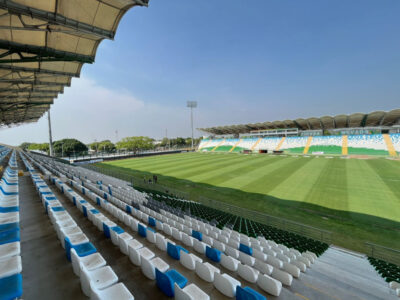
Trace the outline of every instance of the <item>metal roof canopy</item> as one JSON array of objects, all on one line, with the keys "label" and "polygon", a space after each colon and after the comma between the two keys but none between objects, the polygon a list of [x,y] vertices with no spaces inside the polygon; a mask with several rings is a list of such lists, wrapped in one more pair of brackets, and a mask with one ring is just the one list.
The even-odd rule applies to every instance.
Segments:
[{"label": "metal roof canopy", "polygon": [[0,0],[0,126],[37,121],[49,108],[58,94],[63,92],[65,86],[70,86],[72,77],[79,77],[84,63],[94,63],[97,47],[103,39],[114,39],[119,22],[127,10],[134,6],[148,6],[148,0],[6,0]]},{"label": "metal roof canopy", "polygon": [[325,116],[317,118],[318,117],[313,117],[305,119],[301,118],[294,120],[277,121],[260,123],[225,126],[206,128],[198,128],[202,131],[217,135],[222,134],[248,133],[253,130],[282,129],[297,128],[300,130],[319,130],[343,128],[353,128],[368,127],[387,126],[400,125],[400,109],[395,109],[388,112],[381,111],[377,111],[369,113],[356,113],[349,115]]}]

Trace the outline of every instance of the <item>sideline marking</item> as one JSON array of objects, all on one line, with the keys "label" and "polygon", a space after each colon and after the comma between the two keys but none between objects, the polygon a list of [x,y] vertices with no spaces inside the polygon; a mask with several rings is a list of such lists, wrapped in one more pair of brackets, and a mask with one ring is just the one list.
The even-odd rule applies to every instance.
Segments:
[{"label": "sideline marking", "polygon": [[311,300],[305,296],[300,294],[296,292],[295,295],[302,298],[306,300]]},{"label": "sideline marking", "polygon": [[337,297],[330,294],[322,290],[315,287],[310,284],[304,282],[304,285],[323,294],[328,296],[332,298],[337,300],[341,300],[342,299],[338,298]]}]

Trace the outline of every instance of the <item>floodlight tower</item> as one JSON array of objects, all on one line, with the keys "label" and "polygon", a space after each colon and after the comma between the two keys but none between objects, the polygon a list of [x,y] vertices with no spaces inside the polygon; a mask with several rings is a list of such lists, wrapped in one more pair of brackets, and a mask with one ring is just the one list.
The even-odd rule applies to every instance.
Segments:
[{"label": "floodlight tower", "polygon": [[49,107],[48,114],[48,121],[49,137],[49,151],[50,156],[53,156],[53,148],[52,137],[51,122],[50,113],[50,109]]},{"label": "floodlight tower", "polygon": [[192,137],[191,135],[192,139],[192,150],[194,147],[194,142],[193,125],[193,108],[196,108],[197,106],[197,102],[195,101],[187,101],[187,107],[189,107],[191,111],[191,127]]}]

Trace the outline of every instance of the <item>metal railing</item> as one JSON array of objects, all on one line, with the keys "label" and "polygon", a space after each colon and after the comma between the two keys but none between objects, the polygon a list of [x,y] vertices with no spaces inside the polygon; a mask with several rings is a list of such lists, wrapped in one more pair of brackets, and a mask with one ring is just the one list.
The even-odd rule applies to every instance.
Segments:
[{"label": "metal railing", "polygon": [[371,257],[383,260],[387,262],[390,262],[400,266],[400,251],[398,250],[378,245],[372,243],[366,242],[365,244],[366,250],[366,254]]},{"label": "metal railing", "polygon": [[332,240],[332,233],[329,231],[319,229],[314,227],[284,219],[248,209],[236,206],[223,202],[203,197],[200,197],[198,201],[205,205],[234,215],[238,215],[244,218],[284,230],[327,243],[327,244],[331,244]]},{"label": "metal railing", "polygon": [[155,191],[166,194],[172,195],[178,198],[187,199],[189,198],[189,194],[186,192],[169,187],[162,185],[153,183],[153,181],[149,182],[150,178],[152,181],[152,177],[146,176],[141,177],[133,175],[129,173],[121,171],[115,171],[111,169],[98,167],[98,166],[90,164],[81,165],[79,166],[90,170],[123,180],[129,183],[132,187],[139,188],[143,189],[150,192]]}]

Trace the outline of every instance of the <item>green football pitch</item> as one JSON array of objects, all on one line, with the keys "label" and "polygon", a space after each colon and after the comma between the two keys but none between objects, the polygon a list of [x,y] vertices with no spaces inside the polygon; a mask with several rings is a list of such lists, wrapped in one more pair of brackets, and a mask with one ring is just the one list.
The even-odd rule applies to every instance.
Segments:
[{"label": "green football pitch", "polygon": [[144,177],[149,178],[154,174],[158,174],[158,184],[184,192],[190,200],[212,199],[277,216],[333,232],[333,242],[338,245],[361,251],[365,250],[363,243],[367,241],[394,248],[400,249],[400,161],[384,159],[342,159],[338,157],[307,157],[259,155],[247,155],[231,153],[185,153],[111,161],[97,165],[101,167],[133,175],[141,181]]}]

